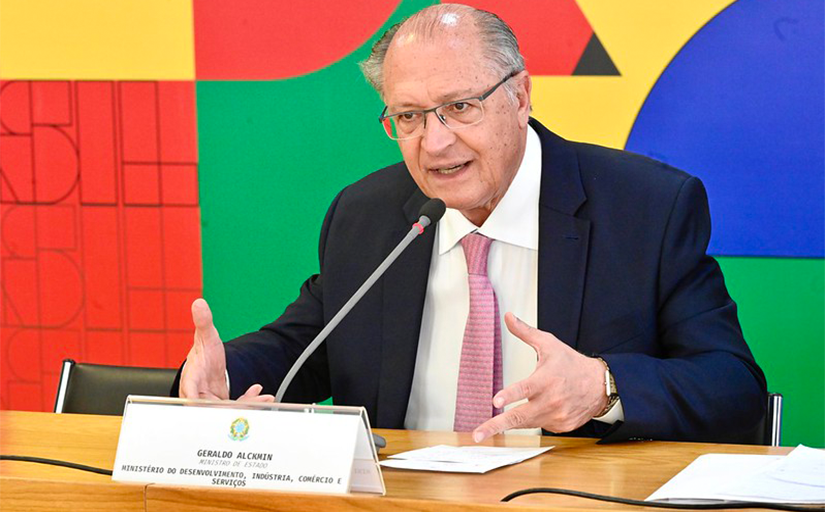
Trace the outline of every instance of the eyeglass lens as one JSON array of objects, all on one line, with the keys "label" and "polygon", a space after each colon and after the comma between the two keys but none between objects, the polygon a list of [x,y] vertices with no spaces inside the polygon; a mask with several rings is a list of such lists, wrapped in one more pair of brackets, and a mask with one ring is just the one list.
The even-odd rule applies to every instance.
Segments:
[{"label": "eyeglass lens", "polygon": [[[436,107],[433,111],[438,118],[444,125],[453,130],[459,129],[476,124],[482,120],[484,113],[481,101],[475,98],[450,103]],[[421,135],[426,123],[426,116],[428,112],[419,111],[401,113],[386,117],[383,122],[384,127],[390,137],[394,139],[402,139],[415,137]]]}]

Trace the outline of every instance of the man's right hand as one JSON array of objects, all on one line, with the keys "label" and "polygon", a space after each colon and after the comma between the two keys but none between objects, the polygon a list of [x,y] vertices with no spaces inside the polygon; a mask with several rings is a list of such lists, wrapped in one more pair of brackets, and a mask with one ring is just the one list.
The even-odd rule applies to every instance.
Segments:
[{"label": "man's right hand", "polygon": [[[204,299],[199,298],[194,301],[191,308],[195,329],[193,346],[188,355],[182,373],[179,388],[179,396],[183,398],[221,399],[225,400],[229,398],[229,392],[226,379],[226,359],[224,347],[217,330],[214,325],[211,311],[207,303]],[[271,395],[259,395],[263,387],[258,384],[254,384],[238,399],[242,401],[253,401],[272,402],[275,398]]]}]

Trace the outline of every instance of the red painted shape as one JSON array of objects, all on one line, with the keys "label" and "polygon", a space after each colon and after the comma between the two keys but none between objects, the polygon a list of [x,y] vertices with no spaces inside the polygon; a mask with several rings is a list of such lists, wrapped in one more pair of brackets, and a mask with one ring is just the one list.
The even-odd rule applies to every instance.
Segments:
[{"label": "red painted shape", "polygon": [[77,234],[76,230],[77,222],[75,218],[78,209],[72,205],[54,205],[52,206],[40,206],[35,209],[37,218],[37,246],[42,249],[65,250],[73,251],[77,249]]},{"label": "red painted shape", "polygon": [[593,30],[575,0],[461,0],[466,4],[495,13],[510,25],[518,38],[522,54],[525,58],[527,70],[534,75],[571,75],[593,33]]},{"label": "red painted shape", "polygon": [[2,379],[11,377],[20,382],[37,382],[42,371],[41,361],[42,357],[40,346],[40,330],[35,328],[21,328],[19,329],[11,329],[3,341],[4,347],[5,371]]},{"label": "red painted shape", "polygon": [[114,88],[112,82],[78,82],[77,87],[77,104],[78,114],[83,123],[78,135],[78,142],[80,169],[80,185],[81,201],[85,204],[101,204],[114,205],[118,201],[117,178],[117,153],[115,131],[115,119]]},{"label": "red painted shape", "polygon": [[[3,300],[3,316],[4,326],[27,327],[37,326],[40,320],[39,316],[38,295],[36,287],[31,285],[37,282],[37,263],[35,259],[13,258],[4,258],[2,266],[3,280],[2,284]],[[0,343],[4,343],[7,339],[3,336]]]},{"label": "red painted shape", "polygon": [[84,349],[81,353],[84,355],[84,361],[100,364],[117,365],[124,365],[131,362],[124,355],[126,348],[123,339],[124,334],[122,331],[102,330],[88,330],[85,335],[84,344]]},{"label": "red painted shape", "polygon": [[134,164],[126,163],[123,165],[124,193],[124,202],[128,205],[160,206],[160,186],[159,165],[156,163],[144,163]]},{"label": "red painted shape", "polygon": [[62,127],[54,126],[35,126],[33,130],[35,192],[35,202],[42,204],[56,204],[69,196],[74,190],[77,185],[79,176],[77,149],[71,137]]},{"label": "red painted shape", "polygon": [[119,87],[122,131],[121,140],[123,151],[123,161],[133,163],[156,163],[159,159],[158,136],[158,107],[156,94],[157,88],[156,82],[121,82]]},{"label": "red painted shape", "polygon": [[163,286],[163,270],[161,228],[161,218],[162,212],[160,208],[127,207],[125,211],[126,275],[127,285],[131,287],[144,288],[159,288]]},{"label": "red painted shape", "polygon": [[188,82],[62,82],[0,82],[0,144],[0,275],[0,407],[27,410],[52,410],[61,360],[70,357],[80,361],[107,364],[163,366],[179,364],[192,340],[189,303],[201,294],[200,232],[197,178],[197,144],[194,83]]},{"label": "red painted shape", "polygon": [[163,82],[158,84],[160,158],[164,163],[187,163],[194,164],[198,161],[197,140],[188,135],[197,131],[195,104],[191,99],[195,97],[195,82]]},{"label": "red painted shape", "polygon": [[9,204],[22,204],[34,202],[33,150],[32,145],[32,137],[25,135],[0,135],[0,146],[2,150],[0,154],[0,171],[2,172],[3,188],[2,202]]},{"label": "red painted shape", "polygon": [[164,311],[163,292],[159,289],[155,290],[131,289],[128,296],[129,306],[129,326],[131,330],[149,330],[162,331],[164,328]]},{"label": "red painted shape", "polygon": [[85,317],[86,327],[90,329],[105,329],[118,330],[124,327],[122,310],[121,291],[123,286],[122,273],[123,266],[120,251],[117,243],[112,243],[120,236],[119,209],[115,207],[94,206],[81,209],[81,226],[82,236],[81,243],[85,251],[84,267],[94,269],[94,272],[84,272],[84,286],[87,298],[85,302]]},{"label": "red painted shape", "polygon": [[0,111],[0,134],[29,134],[31,131],[31,82],[16,82],[0,81],[0,101],[3,107]]},{"label": "red painted shape", "polygon": [[160,166],[161,172],[162,192],[162,203],[169,206],[182,205],[197,205],[199,193],[197,175],[197,166],[194,164],[165,164]]},{"label": "red painted shape", "polygon": [[45,407],[42,400],[43,390],[43,386],[41,382],[31,383],[22,381],[18,382],[11,382],[8,386],[8,396],[4,396],[3,407],[12,410],[35,411],[47,411],[51,409]]},{"label": "red painted shape", "polygon": [[[169,330],[179,330],[186,333],[188,340],[188,345],[182,355],[185,356],[191,346],[193,339],[193,335],[191,330],[193,323],[191,313],[191,305],[194,300],[200,297],[197,291],[189,290],[178,291],[176,290],[166,291],[166,301],[167,307],[166,311]],[[182,360],[178,358],[178,363]]]},{"label": "red painted shape", "polygon": [[7,258],[14,258],[22,260],[35,258],[36,252],[36,243],[34,225],[35,210],[33,206],[27,205],[6,204],[0,210],[3,222],[0,226],[0,242],[3,248],[2,257]]},{"label": "red painted shape", "polygon": [[166,350],[166,335],[162,332],[148,332],[132,331],[129,336],[129,358],[132,364],[136,366],[155,367],[163,367],[167,365]]},{"label": "red painted shape", "polygon": [[363,0],[356,2],[326,2],[318,0],[244,0],[233,2],[221,0],[199,0],[194,3],[196,74],[198,80],[275,80],[307,74],[327,66],[350,54],[366,42],[386,21],[399,4],[399,0]]},{"label": "red painted shape", "polygon": [[66,81],[40,81],[32,83],[33,109],[32,107],[33,120],[35,124],[56,125],[70,125],[72,117],[70,108],[71,102],[71,97],[70,82]]},{"label": "red painted shape", "polygon": [[[163,209],[162,223],[164,252],[163,257],[163,262],[165,270],[165,282],[169,288],[178,289],[192,289],[199,287],[201,276],[201,261],[182,258],[178,254],[192,253],[192,248],[200,248],[201,244],[198,212],[191,208],[170,206]],[[187,314],[190,309],[186,307]]]},{"label": "red painted shape", "polygon": [[44,251],[38,254],[37,263],[37,270],[38,278],[36,284],[39,297],[40,315],[39,326],[43,328],[67,328],[78,327],[83,305],[83,295],[81,269],[81,262],[76,260],[74,252],[62,251]]}]

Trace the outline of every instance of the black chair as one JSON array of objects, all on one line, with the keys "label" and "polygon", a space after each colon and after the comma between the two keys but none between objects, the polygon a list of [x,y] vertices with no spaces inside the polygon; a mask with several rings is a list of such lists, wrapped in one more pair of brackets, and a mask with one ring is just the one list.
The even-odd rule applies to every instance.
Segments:
[{"label": "black chair", "polygon": [[726,439],[720,440],[722,442],[737,444],[743,444],[773,446],[779,446],[781,439],[783,396],[778,393],[768,393],[766,414],[762,421],[751,429],[746,431],[730,432]]},{"label": "black chair", "polygon": [[768,406],[760,444],[770,446],[780,446],[781,437],[783,400],[783,395],[779,393],[768,393]]},{"label": "black chair", "polygon": [[54,413],[67,413],[113,415],[123,415],[127,395],[169,396],[177,370],[171,369],[116,366],[78,363],[70,359],[64,359],[54,409]]}]

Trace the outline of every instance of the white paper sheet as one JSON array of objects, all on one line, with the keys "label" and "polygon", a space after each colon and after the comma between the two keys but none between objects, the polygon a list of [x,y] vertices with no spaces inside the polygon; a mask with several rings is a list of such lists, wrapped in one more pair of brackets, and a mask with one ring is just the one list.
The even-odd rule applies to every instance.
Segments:
[{"label": "white paper sheet", "polygon": [[731,499],[786,502],[791,503],[825,503],[825,451],[799,446],[793,452],[770,465],[765,467],[763,471],[722,491],[723,495]]},{"label": "white paper sheet", "polygon": [[404,469],[447,472],[482,473],[504,466],[518,463],[546,452],[553,447],[529,448],[517,448],[474,446],[457,447],[444,445],[433,446],[392,455],[386,460],[381,462],[381,466]]},{"label": "white paper sheet", "polygon": [[825,451],[800,446],[787,456],[727,454],[708,454],[699,457],[682,471],[646,499],[649,501],[705,502],[710,501],[756,501],[776,503],[825,503]]}]

